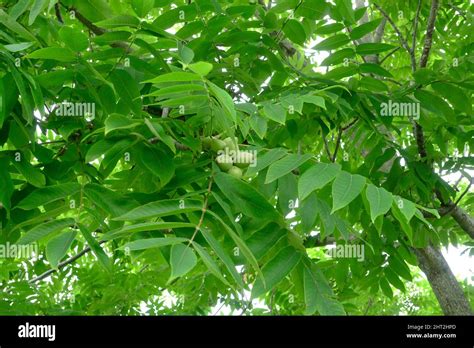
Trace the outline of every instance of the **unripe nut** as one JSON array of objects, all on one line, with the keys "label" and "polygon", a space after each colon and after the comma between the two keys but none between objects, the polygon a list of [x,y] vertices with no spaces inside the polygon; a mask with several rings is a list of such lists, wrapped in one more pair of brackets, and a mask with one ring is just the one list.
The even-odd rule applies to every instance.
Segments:
[{"label": "unripe nut", "polygon": [[228,174],[229,174],[234,177],[238,179],[242,178],[243,173],[241,169],[235,166],[233,166],[229,169]]},{"label": "unripe nut", "polygon": [[203,149],[210,149],[211,147],[212,142],[212,138],[208,137],[204,137],[203,139],[202,137],[202,145]]},{"label": "unripe nut", "polygon": [[251,163],[253,163],[254,158],[253,154],[252,154],[248,152],[239,152],[235,160],[235,166],[239,167],[240,168],[244,168],[248,167]]},{"label": "unripe nut", "polygon": [[216,156],[216,161],[220,169],[226,172],[233,167],[232,158],[230,156],[223,154]]},{"label": "unripe nut", "polygon": [[216,152],[217,152],[224,149],[226,145],[225,142],[219,139],[212,139],[211,145],[211,149]]},{"label": "unripe nut", "polygon": [[230,151],[238,151],[238,147],[237,138],[234,138],[234,142],[231,137],[228,137],[223,140],[224,141],[226,146],[229,150]]}]

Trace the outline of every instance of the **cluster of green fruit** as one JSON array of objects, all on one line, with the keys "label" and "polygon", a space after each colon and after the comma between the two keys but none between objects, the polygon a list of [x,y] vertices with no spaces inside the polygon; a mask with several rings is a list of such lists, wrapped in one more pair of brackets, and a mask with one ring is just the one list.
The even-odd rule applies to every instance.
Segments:
[{"label": "cluster of green fruit", "polygon": [[206,137],[202,139],[203,149],[210,149],[216,153],[217,153],[216,162],[221,170],[239,179],[243,176],[243,170],[248,167],[250,163],[253,163],[254,157],[250,152],[240,152],[237,140],[237,138],[228,137],[222,140],[215,137]]}]

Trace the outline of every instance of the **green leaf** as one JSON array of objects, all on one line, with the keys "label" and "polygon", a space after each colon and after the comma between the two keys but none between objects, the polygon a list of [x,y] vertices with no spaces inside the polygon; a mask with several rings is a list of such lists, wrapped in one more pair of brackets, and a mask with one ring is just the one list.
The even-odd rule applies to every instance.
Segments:
[{"label": "green leaf", "polygon": [[2,96],[0,99],[0,129],[2,129],[5,121],[10,115],[10,114],[18,100],[18,90],[16,87],[14,79],[11,73],[8,73],[0,78],[0,96]]},{"label": "green leaf", "polygon": [[152,96],[164,98],[169,98],[188,95],[192,92],[205,92],[204,85],[192,84],[180,84],[162,88],[144,96]]},{"label": "green leaf", "polygon": [[263,111],[266,117],[274,121],[284,125],[286,120],[286,110],[279,104],[266,104],[263,109]]},{"label": "green leaf", "polygon": [[322,35],[332,34],[343,30],[344,29],[344,25],[341,23],[330,23],[332,24],[328,24],[315,29],[314,32],[315,34]]},{"label": "green leaf", "polygon": [[378,216],[383,215],[389,211],[392,205],[393,197],[391,193],[387,191],[383,188],[379,188],[369,183],[366,190],[366,195],[368,202],[369,200],[371,219],[374,224],[375,220]]},{"label": "green leaf", "polygon": [[287,154],[287,151],[281,147],[277,147],[277,148],[272,149],[262,155],[258,155],[258,159],[257,164],[255,167],[249,167],[247,170],[247,175],[252,175],[263,170],[273,163],[277,161],[281,158]]},{"label": "green leaf", "polygon": [[161,185],[164,186],[172,179],[175,173],[175,168],[173,162],[173,157],[165,151],[158,147],[154,147],[142,146],[137,153],[138,155],[138,159],[145,168],[155,175],[159,177]]},{"label": "green leaf", "polygon": [[46,257],[50,263],[52,268],[56,269],[58,265],[60,260],[65,256],[76,236],[77,232],[75,231],[67,231],[51,239],[48,243],[46,247]]},{"label": "green leaf", "polygon": [[28,21],[28,25],[31,26],[35,21],[38,15],[45,9],[48,4],[49,0],[34,0],[33,4],[31,8]]},{"label": "green leaf", "polygon": [[15,5],[12,6],[9,12],[11,18],[15,20],[27,10],[30,5],[31,1],[32,0],[18,0]]},{"label": "green leaf", "polygon": [[193,199],[172,199],[168,200],[163,200],[146,204],[136,208],[128,212],[121,216],[115,218],[112,220],[118,220],[122,221],[131,220],[147,219],[157,217],[175,215],[200,210],[202,209],[202,201]]},{"label": "green leaf", "polygon": [[192,71],[203,77],[207,75],[213,69],[213,65],[207,62],[203,62],[202,61],[198,62],[191,64],[188,65],[188,68]]},{"label": "green leaf", "polygon": [[356,74],[360,71],[359,70],[358,66],[352,65],[348,66],[344,66],[335,68],[329,71],[325,76],[326,79],[332,79],[336,80],[351,76]]},{"label": "green leaf", "polygon": [[16,207],[26,210],[34,209],[40,206],[42,206],[60,199],[62,199],[75,194],[80,191],[81,185],[77,183],[72,182],[70,183],[60,184],[37,189],[31,193],[21,201],[19,203]]},{"label": "green leaf", "polygon": [[66,46],[73,51],[78,52],[85,51],[89,45],[89,41],[87,36],[77,29],[74,29],[70,27],[64,26],[59,30],[59,36]]},{"label": "green leaf", "polygon": [[360,25],[352,29],[350,36],[352,40],[357,40],[363,37],[369,33],[375,30],[379,25],[382,19],[383,18],[379,18],[374,20],[373,20]]},{"label": "green leaf", "polygon": [[96,257],[103,268],[109,272],[113,271],[112,270],[112,263],[111,261],[97,240],[96,240],[87,227],[81,224],[78,224],[80,230],[84,238],[87,242],[92,252]]},{"label": "green leaf", "polygon": [[225,251],[216,239],[212,235],[210,232],[203,228],[200,231],[206,240],[219,258],[221,259],[234,280],[239,286],[241,288],[245,287],[243,282],[239,274],[236,270],[236,267],[229,255]]},{"label": "green leaf", "polygon": [[120,15],[110,18],[94,23],[95,25],[99,27],[110,28],[114,28],[126,26],[127,27],[137,28],[140,23],[140,22],[135,16],[129,15]]},{"label": "green leaf", "polygon": [[326,109],[324,97],[308,94],[305,95],[301,96],[301,100],[305,103],[310,103],[320,107],[324,109]]},{"label": "green leaf", "polygon": [[337,34],[324,40],[319,43],[315,46],[313,48],[314,50],[323,51],[329,51],[337,48],[346,44],[350,42],[350,41],[349,37],[345,34]]},{"label": "green leaf", "polygon": [[256,114],[254,114],[250,116],[250,126],[261,139],[264,139],[266,135],[268,126],[267,123],[267,119]]},{"label": "green leaf", "polygon": [[24,176],[27,181],[34,186],[38,187],[42,187],[45,185],[46,181],[45,177],[41,171],[37,168],[32,165],[24,156],[21,156],[21,161],[12,161],[13,164],[20,173]]},{"label": "green leaf", "polygon": [[455,85],[447,83],[441,82],[436,82],[431,84],[431,86],[435,92],[443,97],[449,101],[455,108],[464,112],[468,113],[468,114],[472,112],[472,104],[470,100],[463,90]]},{"label": "green leaf", "polygon": [[405,279],[409,281],[413,281],[409,267],[406,265],[404,261],[399,259],[400,258],[392,256],[388,257],[388,262],[391,269],[400,276]]},{"label": "green leaf", "polygon": [[53,233],[58,232],[70,226],[75,224],[74,219],[70,218],[66,218],[64,219],[59,219],[43,223],[34,227],[28,231],[18,240],[17,244],[29,244],[41,239]]},{"label": "green leaf", "polygon": [[171,267],[171,279],[183,276],[193,269],[197,263],[197,258],[194,252],[191,248],[186,245],[180,244],[174,244],[171,249],[170,261]]},{"label": "green leaf", "polygon": [[220,172],[215,177],[215,181],[220,189],[229,200],[245,214],[249,216],[265,220],[270,220],[279,219],[280,217],[275,209],[261,193],[247,183],[240,180],[226,173]]},{"label": "green leaf", "polygon": [[[413,232],[409,222],[410,221],[406,219],[407,214],[412,214],[408,212],[407,211],[404,215],[398,207],[399,203],[396,203],[396,200],[394,200],[392,206],[391,211],[394,217],[396,218],[400,225],[402,229],[408,237],[410,242],[413,242]],[[416,207],[415,209],[415,214],[416,212]],[[409,217],[411,218],[413,215]]]},{"label": "green leaf", "polygon": [[252,298],[260,297],[262,295],[270,291],[281,281],[286,277],[299,262],[301,260],[302,254],[297,251],[294,247],[289,246],[282,249],[269,261],[265,265],[262,269],[262,271],[265,281],[265,286],[260,279],[257,279],[254,284],[252,290]]},{"label": "green leaf", "polygon": [[381,43],[363,43],[356,46],[356,53],[363,56],[368,55],[375,54],[389,50],[393,49],[395,46],[387,44]]},{"label": "green leaf", "polygon": [[403,283],[399,278],[391,269],[387,267],[388,268],[384,268],[384,272],[387,280],[395,287],[404,292],[406,291],[405,287]]},{"label": "green leaf", "polygon": [[326,279],[320,270],[315,269],[314,265],[307,265],[305,262],[303,270],[304,290],[306,309],[304,314],[309,315],[314,314],[317,310],[320,315],[344,315],[346,314],[342,305],[338,301],[334,299],[332,291]]},{"label": "green leaf", "polygon": [[344,171],[341,171],[336,178],[333,183],[332,188],[333,206],[331,214],[347,205],[357,197],[361,192],[366,182],[365,178],[359,175],[353,175]]},{"label": "green leaf", "polygon": [[146,17],[146,16],[151,9],[155,6],[155,1],[153,0],[133,0],[131,1],[132,7],[133,9],[138,16],[142,18]]},{"label": "green leaf", "polygon": [[23,38],[29,41],[39,42],[38,41],[38,39],[20,24],[15,20],[17,19],[10,16],[1,9],[0,10],[0,23],[9,29]]},{"label": "green leaf", "polygon": [[212,274],[214,275],[226,285],[231,287],[231,284],[225,279],[220,270],[219,267],[212,258],[206,250],[196,242],[192,242],[194,248],[200,256],[203,262],[207,267]]},{"label": "green leaf", "polygon": [[370,76],[363,76],[360,80],[360,86],[367,89],[371,91],[377,92],[384,91],[388,91],[388,89],[387,85],[383,82]]},{"label": "green leaf", "polygon": [[279,178],[287,174],[300,166],[310,159],[313,156],[310,154],[301,155],[295,154],[288,154],[283,158],[271,164],[268,170],[265,181],[266,184],[270,183]]},{"label": "green leaf", "polygon": [[[13,193],[14,189],[13,183],[11,179],[10,172],[8,171],[9,161],[7,158],[0,158],[0,202],[1,206],[7,210],[7,213],[9,213],[11,205],[11,197]],[[2,222],[0,222],[0,226],[2,226]],[[3,209],[0,209],[0,213],[1,211]]]},{"label": "green leaf", "polygon": [[126,197],[121,195],[115,191],[108,189],[101,185],[92,183],[88,184],[84,187],[84,194],[89,198],[91,202],[107,212],[113,217],[122,215],[134,208],[139,204]]},{"label": "green leaf", "polygon": [[295,43],[300,44],[298,45],[303,45],[306,40],[306,34],[303,25],[298,21],[294,19],[289,19],[285,26],[283,27],[283,31],[288,38],[289,39]]},{"label": "green leaf", "polygon": [[340,164],[330,163],[316,163],[316,164],[304,172],[301,176],[298,182],[298,194],[300,200],[304,200],[308,196],[315,190],[323,187],[330,182],[337,176],[341,169]]},{"label": "green leaf", "polygon": [[419,90],[414,91],[414,96],[421,102],[421,106],[426,109],[438,115],[446,120],[453,120],[454,116],[455,116],[453,111],[450,105],[445,101],[441,98],[434,94],[425,90]]},{"label": "green leaf", "polygon": [[352,7],[352,1],[350,0],[340,0],[336,2],[336,7],[337,11],[344,21],[350,24],[352,24],[356,23],[354,11]]},{"label": "green leaf", "polygon": [[201,77],[198,75],[193,73],[185,72],[173,72],[165,74],[164,74],[152,79],[141,82],[144,83],[151,83],[156,84],[172,82],[182,82],[201,81]]},{"label": "green leaf", "polygon": [[354,49],[350,48],[345,48],[340,50],[333,53],[321,62],[322,67],[323,66],[328,66],[335,65],[341,63],[347,58],[351,58],[355,56],[355,52]]},{"label": "green leaf", "polygon": [[65,48],[57,47],[46,47],[48,48],[43,48],[35,51],[27,55],[26,54],[26,58],[35,59],[43,59],[56,60],[62,62],[72,62],[76,60],[76,55],[75,57],[74,52],[69,49]]},{"label": "green leaf", "polygon": [[136,116],[141,116],[142,103],[141,102],[140,93],[138,85],[136,81],[127,71],[119,69],[115,69],[110,75],[109,79],[113,84],[115,90],[120,98],[119,102],[123,105],[125,105],[124,111],[117,109],[124,114],[131,109]]},{"label": "green leaf", "polygon": [[121,130],[126,129],[133,128],[139,125],[140,124],[137,120],[133,120],[125,116],[118,114],[110,114],[105,121],[105,135],[115,130]]},{"label": "green leaf", "polygon": [[[305,0],[301,2],[301,6],[299,6],[295,12],[295,16],[302,16],[311,20],[322,19],[324,15],[328,13],[329,5],[326,1],[314,0]],[[298,1],[293,3],[291,1],[287,2],[283,1],[281,5],[285,4],[285,3],[290,5],[290,9],[294,8],[298,5]]]},{"label": "green leaf", "polygon": [[122,228],[110,231],[103,235],[101,239],[104,240],[110,240],[122,237],[127,237],[134,233],[139,232],[161,230],[165,230],[181,228],[193,228],[196,226],[192,223],[180,222],[149,222],[130,225],[125,226]]},{"label": "green leaf", "polygon": [[388,71],[381,67],[380,65],[371,63],[362,63],[364,64],[360,64],[360,72],[363,73],[370,73],[385,77],[393,77],[393,75]]},{"label": "green leaf", "polygon": [[379,284],[382,291],[385,295],[391,299],[393,298],[393,292],[390,286],[390,285],[386,279],[387,278],[381,277],[379,280]]},{"label": "green leaf", "polygon": [[208,210],[206,211],[215,218],[224,228],[224,229],[231,238],[248,261],[259,275],[263,281],[263,275],[257,260],[251,251],[245,243],[216,213],[212,211]]},{"label": "green leaf", "polygon": [[193,50],[188,47],[183,45],[179,42],[178,43],[178,53],[182,61],[186,64],[187,64],[191,63],[194,57],[194,53]]},{"label": "green leaf", "polygon": [[35,43],[31,42],[23,42],[21,43],[12,44],[4,45],[4,46],[8,51],[13,52],[17,52],[22,51],[30,47]]},{"label": "green leaf", "polygon": [[118,249],[134,251],[139,250],[143,250],[153,248],[158,248],[164,246],[174,245],[179,244],[184,242],[188,242],[188,239],[184,238],[172,237],[165,238],[153,238],[136,240],[131,242],[127,243]]},{"label": "green leaf", "polygon": [[224,110],[226,115],[227,115],[228,119],[232,120],[233,123],[236,123],[237,118],[234,104],[232,98],[227,92],[211,82],[208,82],[209,88],[212,93],[216,98]]},{"label": "green leaf", "polygon": [[395,204],[405,218],[407,223],[412,219],[416,212],[416,204],[411,201],[405,199],[398,196],[395,196],[393,202],[394,206]]},{"label": "green leaf", "polygon": [[112,146],[116,143],[116,141],[111,139],[102,139],[98,141],[94,142],[87,152],[85,156],[85,162],[88,163],[93,161],[97,159],[111,150]]}]

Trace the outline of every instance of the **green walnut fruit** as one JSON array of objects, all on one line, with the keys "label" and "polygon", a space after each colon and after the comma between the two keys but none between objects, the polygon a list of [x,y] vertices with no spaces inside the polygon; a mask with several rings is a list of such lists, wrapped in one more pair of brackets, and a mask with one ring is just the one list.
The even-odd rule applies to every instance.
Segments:
[{"label": "green walnut fruit", "polygon": [[211,144],[211,149],[216,152],[217,152],[224,149],[226,145],[225,142],[219,139],[212,139]]},{"label": "green walnut fruit", "polygon": [[226,146],[229,150],[230,151],[238,151],[237,138],[233,138],[236,139],[233,141],[231,137],[228,137],[223,140],[225,142]]},{"label": "green walnut fruit", "polygon": [[220,169],[226,172],[233,167],[232,157],[229,156],[224,154],[222,154],[216,157],[216,161]]},{"label": "green walnut fruit", "polygon": [[235,160],[235,166],[239,167],[240,168],[245,168],[249,166],[254,160],[254,155],[248,152],[239,152]]},{"label": "green walnut fruit", "polygon": [[243,174],[242,170],[239,168],[235,166],[232,166],[228,171],[227,173],[234,177],[238,179],[241,179]]},{"label": "green walnut fruit", "polygon": [[203,138],[202,139],[202,147],[205,149],[210,149],[211,147],[212,142],[212,138],[210,137],[205,137]]}]

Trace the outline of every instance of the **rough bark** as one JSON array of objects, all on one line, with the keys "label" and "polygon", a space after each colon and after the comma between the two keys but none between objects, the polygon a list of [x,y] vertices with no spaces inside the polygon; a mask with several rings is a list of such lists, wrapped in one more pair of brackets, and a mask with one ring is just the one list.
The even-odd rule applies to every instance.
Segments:
[{"label": "rough bark", "polygon": [[455,206],[452,211],[451,214],[454,219],[465,232],[473,239],[474,239],[474,219],[464,210],[458,206]]},{"label": "rough bark", "polygon": [[425,273],[436,297],[445,315],[473,315],[471,307],[465,295],[445,259],[440,251],[431,245],[421,249],[413,249],[418,260],[420,269]]}]

